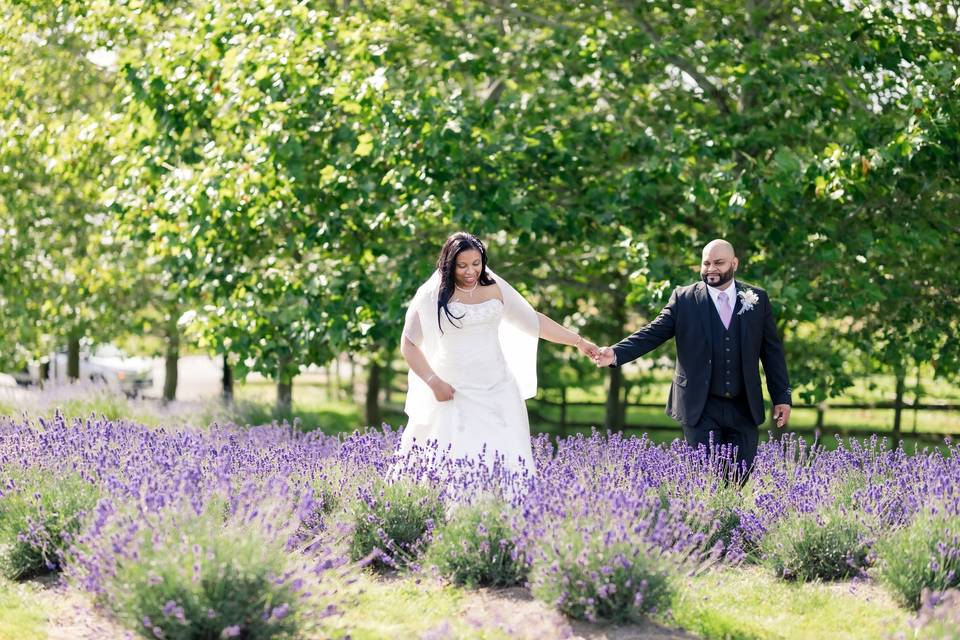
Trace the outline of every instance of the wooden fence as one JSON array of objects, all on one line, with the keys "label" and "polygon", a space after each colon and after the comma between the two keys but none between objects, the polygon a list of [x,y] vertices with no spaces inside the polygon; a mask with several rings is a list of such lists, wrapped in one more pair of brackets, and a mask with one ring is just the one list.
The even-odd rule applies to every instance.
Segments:
[{"label": "wooden fence", "polygon": [[[907,402],[874,402],[876,403],[808,404],[793,404],[793,410],[804,409],[817,411],[815,425],[808,427],[790,427],[790,431],[804,434],[819,435],[825,432],[837,433],[843,436],[873,432],[868,429],[858,429],[828,424],[827,411],[855,410],[882,410],[905,413],[913,411],[960,411],[960,404],[942,403],[931,404],[927,403],[915,404]],[[603,426],[592,422],[580,422],[568,419],[568,413],[571,408],[584,407],[595,408],[602,412],[605,408],[605,404],[586,402],[567,402],[563,393],[561,402],[555,402],[541,398],[536,398],[528,403],[529,412],[534,420],[557,429],[560,435],[566,435],[569,430],[579,430]],[[901,430],[901,436],[907,436],[928,442],[941,442],[947,437],[960,442],[960,433],[931,432],[912,430]],[[635,423],[625,422],[617,428],[627,431],[681,432],[678,425],[666,425],[651,423]],[[664,402],[630,402],[625,404],[625,410],[636,408],[664,409]],[[559,419],[549,417],[542,409],[556,409],[559,413]]]},{"label": "wooden fence", "polygon": [[[946,437],[960,443],[960,426],[954,430],[925,431],[916,429],[916,411],[953,412],[960,411],[960,404],[945,402],[920,403],[907,401],[901,392],[898,401],[884,401],[856,403],[793,404],[793,410],[812,410],[816,412],[815,423],[810,426],[799,426],[794,419],[788,430],[792,432],[815,437],[825,434],[837,434],[843,437],[876,433],[892,436],[896,422],[901,424],[900,437],[908,436],[919,441],[934,443],[942,443]],[[542,390],[538,397],[528,402],[528,409],[532,422],[547,426],[558,435],[564,436],[571,432],[604,427],[605,404],[598,402],[567,402],[565,390],[553,390],[554,394]],[[840,411],[875,410],[891,412],[890,427],[885,429],[871,428],[867,425],[855,427],[829,423],[828,415]],[[403,406],[396,403],[405,396],[405,372],[389,371],[384,389],[385,406],[401,412]],[[667,425],[641,421],[634,422],[623,420],[622,424],[615,425],[618,430],[638,432],[682,433],[678,424]],[[629,409],[655,409],[662,412],[666,401],[646,402],[630,399],[627,387],[620,399],[623,406],[621,415],[629,415]],[[600,417],[597,421],[585,422],[571,419],[569,415],[571,409],[584,407],[596,409]],[[914,420],[912,428],[902,426],[908,422],[912,411]],[[558,395],[561,402],[547,399],[547,395]],[[897,420],[897,413],[906,420]]]}]

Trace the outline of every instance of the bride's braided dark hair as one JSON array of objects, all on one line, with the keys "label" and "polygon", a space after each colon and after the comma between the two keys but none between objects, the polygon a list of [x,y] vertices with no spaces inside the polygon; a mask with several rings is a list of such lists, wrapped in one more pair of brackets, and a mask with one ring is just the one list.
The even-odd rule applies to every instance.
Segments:
[{"label": "bride's braided dark hair", "polygon": [[474,235],[464,232],[457,232],[448,237],[442,248],[436,265],[441,277],[439,288],[437,317],[439,328],[443,334],[441,313],[445,314],[449,321],[456,326],[453,320],[460,320],[463,316],[455,316],[449,311],[448,304],[453,295],[456,283],[456,257],[464,251],[475,250],[481,254],[481,272],[477,282],[481,286],[487,286],[495,283],[487,272],[487,257],[486,250],[482,242]]}]

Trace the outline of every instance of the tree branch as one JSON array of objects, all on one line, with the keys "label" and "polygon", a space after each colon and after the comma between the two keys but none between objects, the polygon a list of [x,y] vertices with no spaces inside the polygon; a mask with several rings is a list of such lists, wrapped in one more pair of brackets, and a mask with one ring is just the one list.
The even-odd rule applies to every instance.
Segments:
[{"label": "tree branch", "polygon": [[[691,77],[706,95],[710,96],[725,115],[730,115],[731,111],[726,92],[712,82],[691,63],[687,60],[678,56],[669,54],[662,57],[665,61],[679,69]],[[637,21],[641,28],[656,46],[662,44],[662,38],[650,24],[641,17],[637,16]]]}]

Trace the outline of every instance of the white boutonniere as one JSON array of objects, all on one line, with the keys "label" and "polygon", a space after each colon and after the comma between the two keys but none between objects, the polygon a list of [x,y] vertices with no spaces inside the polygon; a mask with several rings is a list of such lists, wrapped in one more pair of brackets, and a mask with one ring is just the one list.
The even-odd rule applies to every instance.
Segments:
[{"label": "white boutonniere", "polygon": [[759,297],[757,293],[751,289],[746,289],[738,292],[738,295],[741,300],[741,308],[738,313],[738,315],[742,315],[743,313],[751,310],[759,301]]}]

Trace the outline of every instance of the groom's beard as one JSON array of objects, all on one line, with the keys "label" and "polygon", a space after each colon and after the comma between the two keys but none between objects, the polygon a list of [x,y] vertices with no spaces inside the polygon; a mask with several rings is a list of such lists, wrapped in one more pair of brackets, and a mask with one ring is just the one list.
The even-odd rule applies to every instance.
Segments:
[{"label": "groom's beard", "polygon": [[729,282],[734,278],[735,271],[732,267],[725,272],[721,272],[718,274],[712,274],[709,276],[705,273],[701,273],[701,275],[703,282],[712,287],[720,287]]}]

